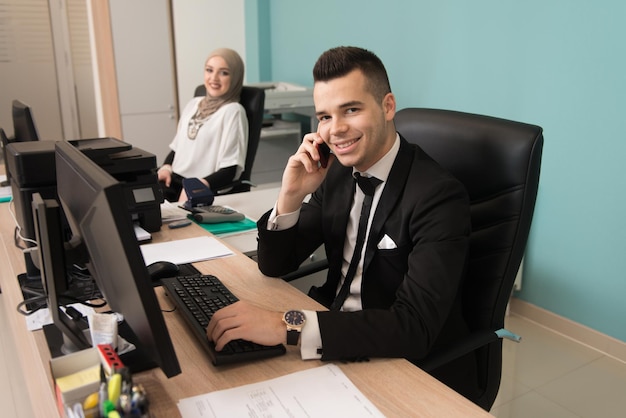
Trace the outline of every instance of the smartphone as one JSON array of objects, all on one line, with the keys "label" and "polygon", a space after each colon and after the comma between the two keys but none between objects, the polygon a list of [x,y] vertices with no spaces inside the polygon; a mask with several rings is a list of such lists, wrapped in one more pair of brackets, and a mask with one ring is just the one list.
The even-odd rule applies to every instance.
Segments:
[{"label": "smartphone", "polygon": [[320,154],[320,163],[321,167],[325,168],[327,167],[330,154],[330,149],[328,145],[324,142],[321,142],[323,143],[317,145],[318,149],[318,151]]}]

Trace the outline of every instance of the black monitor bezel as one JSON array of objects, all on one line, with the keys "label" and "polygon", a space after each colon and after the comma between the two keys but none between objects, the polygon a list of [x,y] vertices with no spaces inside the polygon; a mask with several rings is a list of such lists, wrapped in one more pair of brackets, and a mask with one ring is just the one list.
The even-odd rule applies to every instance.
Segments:
[{"label": "black monitor bezel", "polygon": [[66,261],[65,256],[66,250],[62,222],[61,208],[55,199],[43,199],[39,192],[32,195],[32,206],[36,240],[38,244],[37,250],[40,273],[47,304],[53,323],[68,341],[66,346],[60,349],[66,354],[75,351],[89,348],[91,344],[83,333],[84,325],[82,328],[79,322],[70,318],[60,309],[62,305],[59,300],[62,294],[68,290]]},{"label": "black monitor bezel", "polygon": [[17,142],[38,141],[39,137],[30,106],[18,100],[13,100],[12,105],[12,118],[14,130],[13,139]]},{"label": "black monitor bezel", "polygon": [[[58,141],[55,147],[58,198],[73,235],[73,240],[80,239],[89,254],[88,268],[111,309],[122,314],[135,335],[142,351],[161,368],[168,378],[181,372],[174,348],[132,225],[131,217],[125,204],[123,185],[67,141]],[[100,222],[92,222],[96,217]]]}]

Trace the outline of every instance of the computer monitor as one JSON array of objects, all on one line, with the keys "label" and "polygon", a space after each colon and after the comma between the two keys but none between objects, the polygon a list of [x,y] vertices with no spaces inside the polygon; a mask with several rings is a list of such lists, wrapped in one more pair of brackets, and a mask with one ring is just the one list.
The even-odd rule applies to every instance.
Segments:
[{"label": "computer monitor", "polygon": [[[59,140],[55,148],[58,199],[71,231],[70,247],[77,249],[81,246],[86,250],[86,265],[112,311],[122,314],[131,332],[126,338],[140,349],[133,355],[120,357],[132,371],[139,368],[132,363],[143,358],[149,359],[161,368],[166,376],[171,377],[181,372],[179,364],[139,246],[125,202],[123,186],[99,166],[68,142]],[[44,265],[47,284],[59,282],[47,276],[49,271],[54,275],[60,274],[61,266],[47,266],[44,247]],[[120,334],[124,335],[120,327]]]},{"label": "computer monitor", "polygon": [[19,142],[34,141],[38,141],[39,138],[30,107],[24,103],[18,100],[13,100],[12,105],[12,116],[14,128],[14,140]]},{"label": "computer monitor", "polygon": [[0,183],[0,187],[10,186],[10,175],[9,170],[7,166],[7,147],[10,141],[5,132],[4,129],[0,128],[0,141],[2,148],[3,162],[5,166],[6,180]]},{"label": "computer monitor", "polygon": [[[70,245],[65,238],[62,223],[62,212],[56,199],[43,199],[40,193],[34,193],[32,199],[32,206],[36,240],[38,244],[37,256],[34,261],[40,270],[43,288],[53,322],[57,329],[62,332],[64,343],[59,349],[65,354],[92,346],[83,333],[84,327],[80,321],[69,317],[60,309],[64,304],[61,300],[62,296],[68,289],[66,255],[72,252]],[[80,251],[78,246],[76,252]]]}]

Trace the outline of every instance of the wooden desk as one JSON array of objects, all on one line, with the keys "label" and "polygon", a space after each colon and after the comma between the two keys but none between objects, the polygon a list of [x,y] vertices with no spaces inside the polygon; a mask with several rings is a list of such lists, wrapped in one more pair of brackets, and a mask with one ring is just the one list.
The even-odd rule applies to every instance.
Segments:
[{"label": "wooden desk", "polygon": [[[277,377],[290,373],[322,365],[321,361],[301,361],[298,349],[290,347],[286,355],[273,359],[244,364],[214,367],[187,328],[182,318],[175,312],[163,313],[183,371],[180,375],[167,380],[159,368],[134,375],[134,379],[145,386],[149,394],[152,417],[180,417],[176,404],[179,399]],[[369,362],[338,365],[354,383],[385,415],[390,417],[425,416],[439,417],[444,416],[491,416],[404,359],[377,359]],[[23,299],[15,276],[24,271],[23,254],[13,244],[13,220],[9,213],[9,203],[2,203],[0,207],[0,282],[6,315],[19,352],[21,367],[26,378],[35,417],[48,417],[56,415],[53,385],[48,365],[50,357],[42,331],[30,332],[26,330],[24,318],[14,308]],[[236,256],[196,263],[200,271],[217,275],[239,298],[254,301],[261,306],[283,311],[289,308],[319,309],[320,305],[285,282],[262,275],[253,261],[232,247]],[[153,235],[156,242],[191,237],[206,233],[200,227],[194,226],[175,230],[164,229]],[[172,305],[159,287],[156,291],[163,310],[168,310]]]}]

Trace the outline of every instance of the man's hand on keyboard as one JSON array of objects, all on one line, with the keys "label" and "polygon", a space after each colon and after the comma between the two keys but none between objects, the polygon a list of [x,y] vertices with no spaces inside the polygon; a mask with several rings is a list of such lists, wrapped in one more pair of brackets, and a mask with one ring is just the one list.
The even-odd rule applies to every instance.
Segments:
[{"label": "man's hand on keyboard", "polygon": [[207,335],[209,339],[215,343],[215,348],[218,352],[229,342],[237,339],[241,339],[269,346],[286,343],[286,330],[285,325],[282,320],[282,313],[259,308],[243,301],[238,301],[217,311],[213,316],[207,328]]}]

